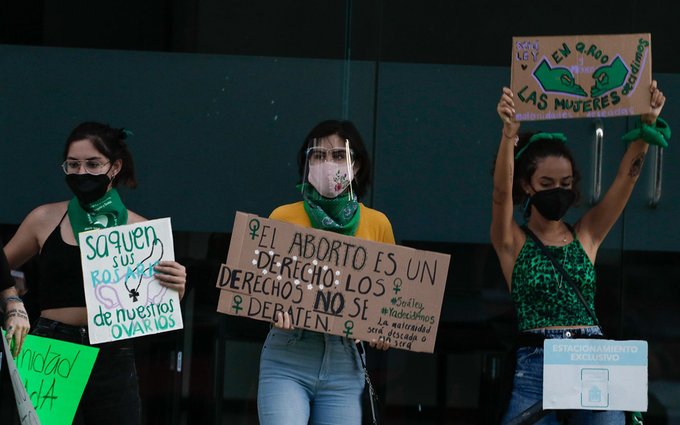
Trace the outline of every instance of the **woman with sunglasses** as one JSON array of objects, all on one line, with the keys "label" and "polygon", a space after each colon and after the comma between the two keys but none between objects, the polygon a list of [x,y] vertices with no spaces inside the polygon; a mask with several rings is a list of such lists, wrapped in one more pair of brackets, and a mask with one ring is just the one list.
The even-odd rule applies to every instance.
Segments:
[{"label": "woman with sunglasses", "polygon": [[[650,112],[640,116],[639,126],[623,138],[630,142],[622,159],[615,179],[603,199],[583,215],[572,227],[561,218],[578,199],[579,174],[563,133],[538,133],[518,134],[520,123],[515,121],[514,94],[506,87],[497,106],[497,112],[503,123],[502,135],[495,164],[491,232],[491,239],[516,308],[520,333],[512,395],[504,420],[509,421],[542,400],[543,360],[543,340],[547,338],[586,338],[602,336],[594,311],[596,283],[594,265],[598,249],[606,236],[621,214],[638,179],[649,143],[665,146],[671,134],[666,124],[659,116],[666,99],[654,81],[650,86],[651,97]],[[624,424],[623,412],[581,410],[574,413],[577,423],[602,424]],[[541,244],[559,262],[581,293],[582,301],[564,276],[544,252]],[[521,205],[526,223],[521,227],[513,219],[513,205]],[[539,424],[558,424],[554,413],[542,418]]]},{"label": "woman with sunglasses", "polygon": [[[258,399],[258,412],[261,425],[286,424],[290,425],[323,424],[356,425],[361,423],[361,397],[364,386],[364,374],[355,340],[296,328],[288,313],[279,313],[277,320],[267,337],[261,354]],[[330,120],[320,123],[309,132],[298,153],[301,201],[276,208],[269,218],[302,226],[326,230],[377,242],[394,243],[392,228],[385,215],[358,202],[358,198],[365,194],[370,180],[371,162],[359,132],[351,122]],[[372,341],[370,345],[387,350],[388,344],[383,341]]]},{"label": "woman with sunglasses", "polygon": [[[71,200],[42,205],[30,212],[4,249],[10,266],[15,269],[37,254],[40,274],[38,285],[38,301],[41,312],[32,334],[88,345],[87,315],[78,239],[78,234],[85,231],[141,222],[146,218],[126,209],[116,189],[119,184],[134,189],[136,183],[132,156],[125,142],[127,131],[96,122],[85,122],[74,128],[66,141],[62,166],[67,184],[75,196]],[[123,340],[96,345],[100,349],[73,423],[80,424],[139,424],[141,420],[137,377],[132,340]],[[160,284],[178,292],[181,299],[185,290],[186,274],[184,266],[174,261],[161,261],[155,268],[155,276]],[[8,327],[8,338],[13,337],[19,350],[29,325],[26,317],[22,322]]]}]

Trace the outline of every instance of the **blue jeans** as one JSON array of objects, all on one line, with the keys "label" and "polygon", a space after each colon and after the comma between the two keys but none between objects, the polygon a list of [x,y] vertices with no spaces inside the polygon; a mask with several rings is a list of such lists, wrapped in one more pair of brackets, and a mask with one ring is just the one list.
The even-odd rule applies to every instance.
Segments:
[{"label": "blue jeans", "polygon": [[[502,423],[506,423],[542,399],[543,379],[543,348],[537,347],[522,347],[517,350],[516,368],[514,377],[512,394],[509,406],[504,416]],[[615,425],[626,423],[624,413],[620,411],[602,411],[575,410],[566,412],[569,418],[568,424]],[[576,330],[560,329],[551,329],[533,330],[529,332],[541,334],[548,338],[573,338],[602,335],[600,327],[594,326]],[[554,425],[559,424],[555,413],[553,412],[536,423],[536,425]]]},{"label": "blue jeans", "polygon": [[[76,413],[73,424],[122,425],[137,425],[141,423],[141,404],[138,389],[137,375],[133,348],[131,340],[125,340],[95,345],[99,352]],[[31,334],[86,345],[90,345],[86,327],[73,326],[40,317]]]},{"label": "blue jeans", "polygon": [[357,348],[353,340],[341,337],[299,329],[288,331],[272,328],[267,337],[261,353],[258,395],[258,414],[261,425],[357,425],[361,422],[361,399],[365,381]]}]

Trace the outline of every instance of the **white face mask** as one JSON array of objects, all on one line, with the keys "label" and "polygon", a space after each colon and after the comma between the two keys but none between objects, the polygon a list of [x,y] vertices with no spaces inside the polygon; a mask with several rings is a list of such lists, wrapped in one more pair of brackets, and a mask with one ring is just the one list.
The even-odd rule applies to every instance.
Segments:
[{"label": "white face mask", "polygon": [[347,164],[340,164],[332,162],[323,162],[319,164],[309,165],[309,174],[308,176],[310,184],[323,196],[327,198],[335,198],[339,195],[344,192],[351,182],[353,178],[352,170],[348,170]]}]

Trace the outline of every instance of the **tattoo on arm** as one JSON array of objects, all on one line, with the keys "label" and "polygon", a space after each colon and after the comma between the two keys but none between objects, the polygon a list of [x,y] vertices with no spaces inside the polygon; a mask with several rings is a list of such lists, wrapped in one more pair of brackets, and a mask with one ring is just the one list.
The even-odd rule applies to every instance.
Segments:
[{"label": "tattoo on arm", "polygon": [[28,317],[25,312],[19,310],[13,309],[6,312],[6,319],[17,317],[27,320],[28,320]]},{"label": "tattoo on arm", "polygon": [[644,153],[641,153],[638,155],[632,160],[631,165],[629,171],[629,176],[634,178],[635,177],[639,176],[644,160]]}]

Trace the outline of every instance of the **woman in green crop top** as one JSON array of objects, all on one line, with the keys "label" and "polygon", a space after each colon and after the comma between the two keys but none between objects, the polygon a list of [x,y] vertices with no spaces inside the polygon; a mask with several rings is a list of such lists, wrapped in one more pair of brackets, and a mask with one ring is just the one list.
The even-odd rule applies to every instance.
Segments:
[{"label": "woman in green crop top", "polygon": [[[503,421],[510,421],[542,399],[543,343],[521,345],[523,340],[536,341],[546,338],[588,337],[602,335],[596,320],[587,310],[594,310],[595,288],[595,262],[598,248],[622,212],[637,180],[649,143],[665,146],[670,135],[667,124],[658,117],[666,101],[654,80],[651,85],[650,113],[642,114],[637,129],[624,136],[624,140],[631,141],[622,159],[615,179],[603,199],[583,215],[572,229],[561,218],[578,199],[579,176],[574,159],[565,144],[566,138],[562,133],[518,133],[520,125],[515,119],[514,93],[505,87],[496,109],[504,125],[495,165],[491,229],[490,236],[516,309],[521,333],[511,400]],[[602,424],[624,424],[623,412],[582,410],[574,414],[577,423]],[[578,287],[588,308],[534,240],[528,236],[525,229],[532,231],[564,268]],[[513,205],[521,205],[527,225],[521,227],[513,218]],[[557,418],[552,414],[544,417],[538,424],[557,424]]]}]

